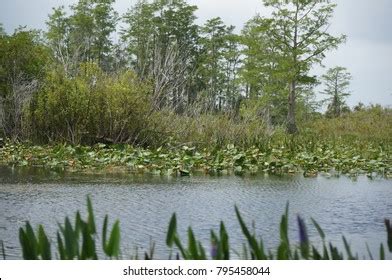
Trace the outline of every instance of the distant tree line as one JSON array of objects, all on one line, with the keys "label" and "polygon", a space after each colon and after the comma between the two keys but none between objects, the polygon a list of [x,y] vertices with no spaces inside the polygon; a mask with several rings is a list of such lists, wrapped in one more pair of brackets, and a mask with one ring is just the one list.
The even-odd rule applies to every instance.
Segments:
[{"label": "distant tree line", "polygon": [[152,131],[160,122],[156,112],[169,112],[179,116],[193,117],[205,114],[225,115],[234,120],[238,121],[250,114],[269,125],[286,125],[288,133],[298,133],[297,120],[306,119],[318,114],[320,103],[315,101],[315,86],[324,81],[328,116],[337,117],[347,110],[345,102],[351,77],[346,68],[338,67],[329,70],[320,78],[310,75],[311,66],[321,63],[327,52],[345,41],[345,36],[334,37],[326,31],[336,5],[327,0],[263,0],[263,5],[273,10],[271,17],[256,16],[248,21],[242,31],[237,35],[234,26],[228,26],[219,17],[210,19],[202,26],[196,24],[195,7],[182,0],[141,0],[121,16],[114,9],[114,0],[80,0],[67,9],[63,6],[54,8],[47,21],[47,32],[18,28],[12,35],[6,34],[0,25],[0,123],[3,136],[17,139],[25,137],[45,141],[63,141],[78,143],[86,139],[91,143],[110,138],[112,142],[138,143],[141,135]]}]

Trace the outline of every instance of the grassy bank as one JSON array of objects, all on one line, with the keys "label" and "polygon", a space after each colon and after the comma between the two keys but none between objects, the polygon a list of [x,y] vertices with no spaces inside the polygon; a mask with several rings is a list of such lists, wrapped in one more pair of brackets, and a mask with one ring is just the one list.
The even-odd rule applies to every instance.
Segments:
[{"label": "grassy bank", "polygon": [[330,175],[346,174],[350,176],[366,175],[370,177],[379,176],[390,178],[392,174],[392,110],[377,106],[373,106],[333,118],[318,117],[302,123],[300,134],[288,136],[280,127],[272,127],[253,118],[234,119],[224,115],[208,115],[192,117],[160,112],[160,117],[154,115],[156,127],[148,127],[148,122],[143,130],[145,139],[151,139],[142,145],[121,143],[115,144],[85,144],[75,145],[65,141],[65,145],[55,141],[37,146],[37,141],[18,142],[6,140],[0,148],[0,163],[18,166],[33,166],[83,172],[124,172],[151,173],[159,175],[189,175],[193,173],[220,174],[268,173],[273,174],[283,174],[302,173],[306,176],[315,176],[321,172]]}]

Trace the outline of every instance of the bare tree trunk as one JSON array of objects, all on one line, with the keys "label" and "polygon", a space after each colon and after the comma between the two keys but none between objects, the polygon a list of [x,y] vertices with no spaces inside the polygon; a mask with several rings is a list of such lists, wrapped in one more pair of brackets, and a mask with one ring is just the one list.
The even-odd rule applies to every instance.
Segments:
[{"label": "bare tree trunk", "polygon": [[154,105],[157,109],[160,109],[167,106],[175,110],[183,104],[184,100],[184,95],[187,84],[188,69],[187,66],[187,54],[181,51],[180,46],[178,46],[177,42],[172,42],[167,48],[163,48],[159,43],[156,44],[154,53],[154,66],[151,71],[155,82],[153,99]]},{"label": "bare tree trunk", "polygon": [[17,139],[21,136],[22,132],[22,126],[23,110],[29,103],[32,97],[33,93],[37,90],[38,86],[38,82],[35,80],[31,81],[27,81],[23,75],[24,74],[18,74],[11,82],[10,91],[6,97],[0,97],[0,110],[1,108],[0,117],[0,127],[9,138]]},{"label": "bare tree trunk", "polygon": [[295,134],[299,131],[298,130],[296,123],[295,109],[296,107],[296,82],[294,79],[290,84],[290,89],[288,101],[288,107],[287,126],[287,132],[290,134]]}]

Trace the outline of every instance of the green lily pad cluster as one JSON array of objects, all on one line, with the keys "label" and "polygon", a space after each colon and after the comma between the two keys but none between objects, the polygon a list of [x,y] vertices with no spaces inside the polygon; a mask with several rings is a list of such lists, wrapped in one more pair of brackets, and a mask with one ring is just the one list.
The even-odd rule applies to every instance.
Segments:
[{"label": "green lily pad cluster", "polygon": [[169,146],[149,149],[134,147],[127,145],[108,145],[100,144],[93,146],[74,146],[66,145],[44,146],[33,146],[25,144],[6,143],[0,150],[1,163],[16,166],[34,166],[80,172],[121,172],[148,173],[160,175],[187,176],[193,173],[202,173],[214,175],[237,174],[235,175],[266,173],[271,174],[292,174],[301,173],[306,177],[316,176],[320,173],[326,176],[337,176],[344,174],[355,177],[359,175],[366,175],[370,177],[381,176],[387,178],[392,178],[392,159],[389,147],[384,147],[368,144],[353,143],[349,145],[324,142],[317,143],[307,142],[293,144],[289,142],[277,144],[270,144],[260,147],[240,148],[233,145],[228,145],[224,148],[200,148],[185,146]]}]

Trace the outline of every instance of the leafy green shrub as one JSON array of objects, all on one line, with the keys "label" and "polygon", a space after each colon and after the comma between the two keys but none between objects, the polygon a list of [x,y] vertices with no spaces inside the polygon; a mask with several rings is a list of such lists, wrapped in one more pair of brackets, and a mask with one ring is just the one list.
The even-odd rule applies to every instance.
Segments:
[{"label": "leafy green shrub", "polygon": [[28,124],[33,138],[46,142],[66,142],[74,144],[88,144],[100,142],[121,143],[137,143],[138,138],[148,124],[152,109],[149,100],[150,87],[148,83],[139,81],[133,72],[127,71],[117,75],[107,75],[95,64],[82,64],[76,77],[67,77],[60,70],[54,70],[48,73],[45,83],[36,96],[28,113]]},{"label": "leafy green shrub", "polygon": [[49,50],[43,43],[39,32],[34,30],[27,30],[23,27],[19,27],[12,35],[7,35],[0,32],[0,135],[14,139],[18,139],[22,137],[22,122],[23,108],[29,103],[32,96],[38,87],[46,71],[46,66],[50,63],[52,58]]}]

